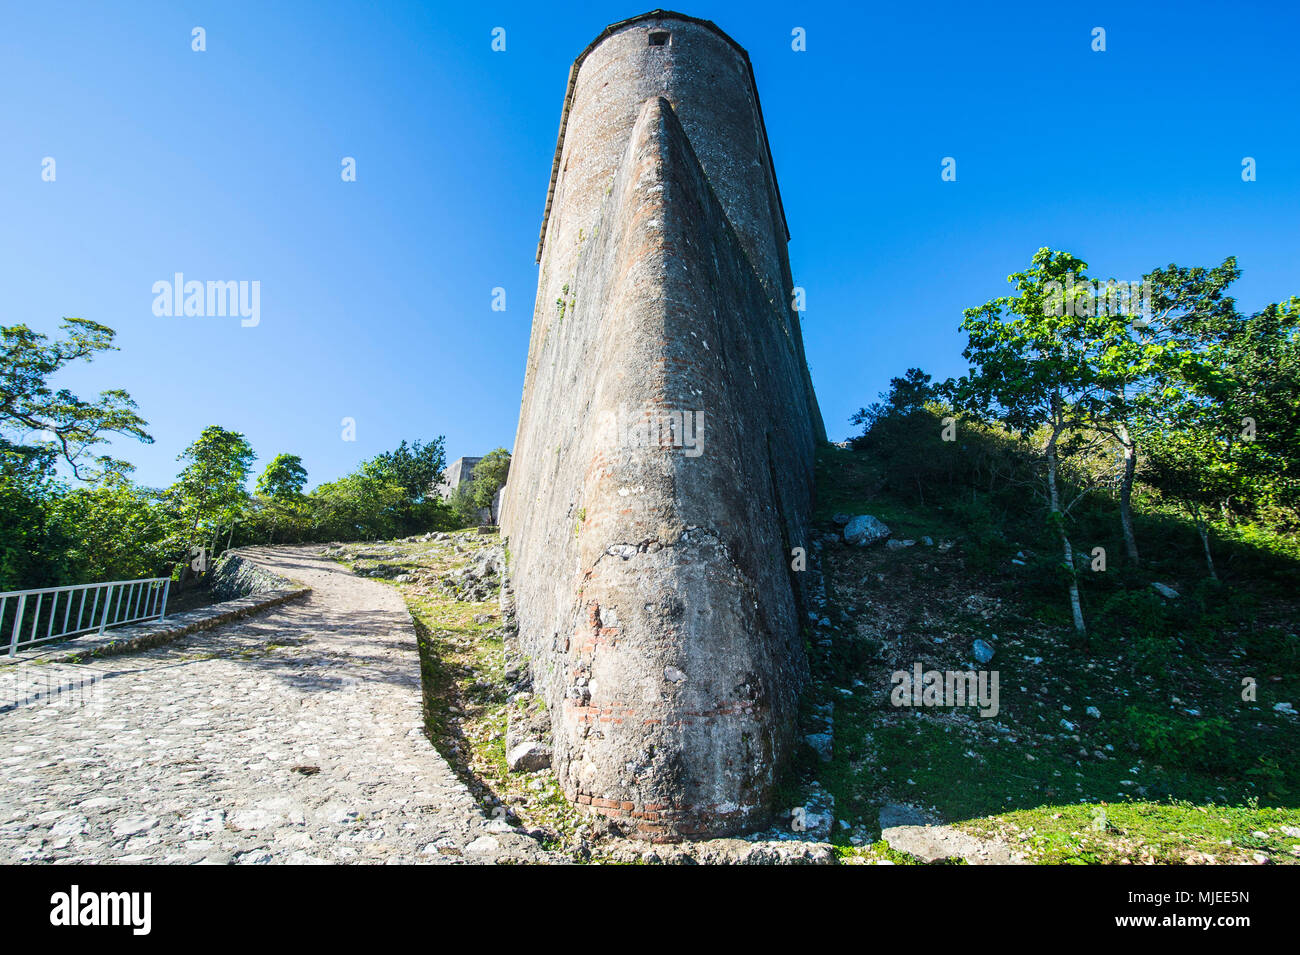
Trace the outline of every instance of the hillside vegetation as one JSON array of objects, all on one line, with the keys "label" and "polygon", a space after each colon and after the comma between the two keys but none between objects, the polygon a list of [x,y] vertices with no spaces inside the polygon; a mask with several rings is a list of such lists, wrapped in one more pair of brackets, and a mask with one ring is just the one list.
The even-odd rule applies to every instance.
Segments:
[{"label": "hillside vegetation", "polygon": [[[1291,540],[1254,528],[1212,527],[1220,580],[1208,579],[1196,527],[1157,500],[1140,499],[1134,526],[1148,556],[1139,566],[1124,560],[1114,496],[1096,493],[1076,515],[1073,534],[1089,552],[1096,545],[1114,555],[1103,570],[1080,570],[1077,584],[1089,627],[1082,635],[1072,625],[1054,531],[1026,487],[1004,477],[990,492],[985,468],[962,468],[897,442],[892,453],[827,447],[819,453],[817,525],[830,605],[821,618],[832,637],[829,653],[815,654],[813,702],[834,704],[834,752],[828,765],[806,749],[800,779],[818,781],[834,796],[837,821],[833,839],[850,853],[872,856],[879,808],[894,802],[921,808],[937,821],[965,823],[982,834],[1000,834],[1044,862],[1300,860],[1300,725],[1286,704],[1300,700],[1300,643],[1295,632],[1300,570]],[[999,672],[999,710],[987,719],[968,707],[895,707],[890,700],[892,672],[924,669]],[[845,544],[836,515],[871,514],[888,524],[896,541],[915,540],[909,548]],[[1015,470],[1015,446],[992,432],[969,430],[961,460],[1005,458],[1002,474]],[[925,411],[915,421],[923,433],[939,436],[943,414]],[[977,638],[994,648],[992,660],[980,665],[973,654]],[[1163,597],[1151,583],[1163,583],[1179,596]]]}]

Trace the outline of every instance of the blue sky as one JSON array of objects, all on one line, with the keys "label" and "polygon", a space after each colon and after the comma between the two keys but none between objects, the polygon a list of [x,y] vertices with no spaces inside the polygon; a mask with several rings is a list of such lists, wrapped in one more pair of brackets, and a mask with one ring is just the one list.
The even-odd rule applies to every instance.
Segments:
[{"label": "blue sky", "polygon": [[[604,25],[649,9],[621,4],[209,3],[61,3],[5,4],[0,26],[0,321],[53,332],[63,314],[87,317],[116,328],[121,349],[57,379],[82,395],[123,386],[137,399],[157,444],[114,443],[144,484],[169,484],[177,455],[209,423],[244,431],[264,464],[282,450],[302,455],[314,485],[403,440],[446,434],[449,459],[513,443],[537,276],[534,253],[569,64]],[[1162,263],[1214,264],[1235,253],[1245,273],[1235,292],[1247,309],[1300,292],[1300,75],[1295,66],[1300,7],[1292,3],[1039,3],[810,4],[696,2],[681,11],[716,21],[751,53],[790,227],[792,271],[808,297],[803,336],[830,437],[849,435],[848,416],[913,364],[940,378],[962,372],[960,311],[1005,291],[1005,277],[1045,244],[1089,260],[1094,275],[1129,280]],[[259,280],[261,324],[244,329],[237,318],[155,317],[152,284],[179,272],[198,280]],[[940,181],[942,157],[957,159],[957,182]],[[340,180],[342,157],[356,157],[357,182]],[[1257,182],[1241,181],[1244,156],[1256,158]],[[1106,53],[1090,50],[1095,26],[1106,28]],[[495,26],[506,28],[506,52],[489,48]],[[792,28],[806,29],[807,51],[791,50]],[[496,286],[507,289],[507,311],[490,310]],[[206,52],[191,50],[193,27],[206,29]],[[342,418],[356,419],[356,441],[342,441]],[[56,181],[42,181],[43,158],[55,158]]]}]

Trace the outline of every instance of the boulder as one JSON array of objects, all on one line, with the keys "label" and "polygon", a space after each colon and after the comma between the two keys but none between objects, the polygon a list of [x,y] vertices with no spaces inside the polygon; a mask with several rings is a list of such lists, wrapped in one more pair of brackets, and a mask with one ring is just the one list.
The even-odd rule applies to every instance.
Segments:
[{"label": "boulder", "polygon": [[552,751],[550,747],[540,742],[529,741],[517,745],[507,753],[507,761],[508,769],[513,772],[532,772],[549,768],[551,764]]},{"label": "boulder", "polygon": [[844,532],[844,538],[846,542],[855,546],[863,547],[888,539],[892,532],[889,527],[877,518],[870,515],[859,515],[851,519],[845,527]]}]

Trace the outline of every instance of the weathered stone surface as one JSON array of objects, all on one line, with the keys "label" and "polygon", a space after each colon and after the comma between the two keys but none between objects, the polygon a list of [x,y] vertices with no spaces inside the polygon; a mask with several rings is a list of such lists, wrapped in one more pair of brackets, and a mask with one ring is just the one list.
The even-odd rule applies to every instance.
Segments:
[{"label": "weathered stone surface", "polygon": [[833,847],[827,843],[811,841],[749,841],[741,839],[716,839],[695,842],[679,846],[656,846],[643,849],[632,843],[622,843],[610,853],[611,861],[623,863],[662,865],[836,865],[837,861]]},{"label": "weathered stone surface", "polygon": [[882,829],[882,838],[892,849],[915,857],[925,863],[931,863],[960,859],[971,865],[994,865],[1025,864],[1025,859],[1003,843],[978,838],[947,826],[903,825]]},{"label": "weathered stone surface", "polygon": [[214,568],[209,586],[214,596],[221,601],[291,589],[295,589],[294,583],[287,578],[272,572],[263,566],[246,558],[240,550],[226,552],[218,561]]},{"label": "weathered stone surface", "polygon": [[474,863],[556,861],[533,839],[514,831],[494,832],[471,793],[424,735],[420,665],[413,623],[400,595],[391,587],[357,577],[303,548],[266,548],[242,553],[270,574],[289,572],[313,589],[305,600],[280,605],[259,618],[231,623],[134,654],[78,665],[56,663],[0,668],[0,701],[11,697],[19,676],[78,685],[77,691],[0,706],[0,863],[37,862],[264,863]]},{"label": "weathered stone surface", "polygon": [[[613,26],[574,64],[540,255],[541,270],[518,434],[501,517],[510,550],[521,649],[530,659],[533,685],[552,713],[555,770],[570,799],[616,818],[629,833],[650,838],[730,834],[766,820],[777,775],[795,740],[797,695],[807,675],[789,549],[807,545],[814,442],[823,434],[805,362],[785,247],[787,236],[748,57],[712,24],[659,12]],[[663,44],[651,44],[650,32],[668,33]]]}]

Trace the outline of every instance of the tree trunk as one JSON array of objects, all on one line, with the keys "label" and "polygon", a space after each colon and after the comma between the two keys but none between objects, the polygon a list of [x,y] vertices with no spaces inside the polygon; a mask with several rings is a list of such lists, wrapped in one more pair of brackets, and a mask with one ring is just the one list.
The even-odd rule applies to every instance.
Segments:
[{"label": "tree trunk", "polygon": [[1137,452],[1135,443],[1124,426],[1120,424],[1119,435],[1124,453],[1124,468],[1120,490],[1120,514],[1125,548],[1128,558],[1136,564],[1140,562],[1133,526],[1131,502],[1132,492],[1136,469]]},{"label": "tree trunk", "polygon": [[1217,582],[1219,581],[1213,561],[1208,536],[1208,530],[1204,520],[1198,516],[1196,523],[1198,533],[1202,543],[1208,571],[1211,579]]},{"label": "tree trunk", "polygon": [[1061,512],[1057,476],[1058,464],[1054,441],[1048,447],[1048,486],[1051,517],[1059,535],[1063,551],[1063,558],[1069,575],[1068,580],[1069,597],[1074,628],[1080,634],[1087,633],[1082,611],[1072,547],[1065,526],[1065,515]]}]

